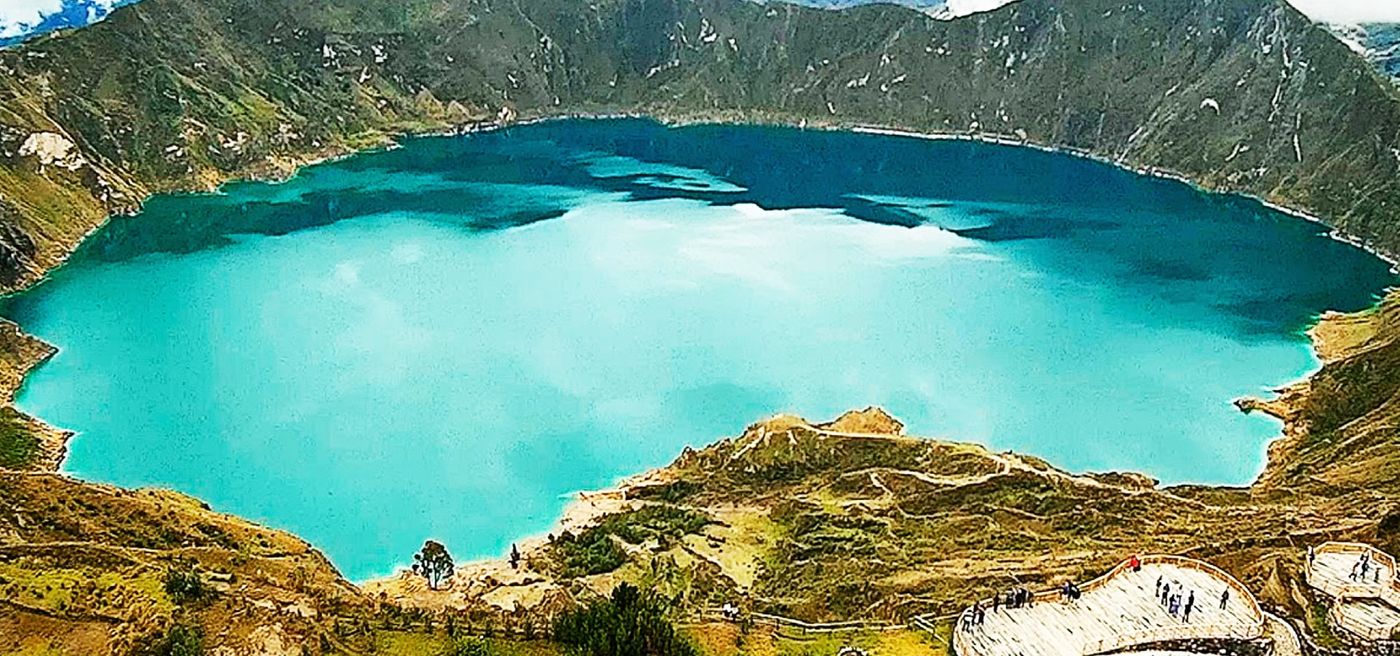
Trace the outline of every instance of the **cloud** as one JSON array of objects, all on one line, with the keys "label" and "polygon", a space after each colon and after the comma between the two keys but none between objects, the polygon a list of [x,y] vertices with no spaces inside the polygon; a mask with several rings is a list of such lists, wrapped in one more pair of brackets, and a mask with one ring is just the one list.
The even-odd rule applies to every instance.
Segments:
[{"label": "cloud", "polygon": [[958,16],[963,16],[992,10],[1009,3],[1014,0],[947,0],[946,5],[947,10],[952,14]]},{"label": "cloud", "polygon": [[1333,23],[1385,22],[1400,22],[1400,3],[1393,0],[1289,0],[1294,6],[1307,15],[1317,21]]},{"label": "cloud", "polygon": [[[1305,14],[1317,21],[1331,23],[1396,22],[1400,22],[1400,1],[1392,0],[1287,0]],[[946,7],[952,15],[962,16],[992,10],[1009,3],[1014,0],[947,0]]]},{"label": "cloud", "polygon": [[58,12],[62,10],[62,0],[0,0],[0,37],[11,37],[19,35],[42,20],[44,16]]}]

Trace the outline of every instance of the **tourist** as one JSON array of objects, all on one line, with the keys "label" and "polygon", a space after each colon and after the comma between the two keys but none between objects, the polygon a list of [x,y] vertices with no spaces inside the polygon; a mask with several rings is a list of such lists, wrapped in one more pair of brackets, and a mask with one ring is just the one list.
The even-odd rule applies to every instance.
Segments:
[{"label": "tourist", "polygon": [[1361,566],[1361,562],[1359,561],[1354,564],[1350,574],[1349,575],[1349,580],[1356,581],[1358,577],[1358,572]]},{"label": "tourist", "polygon": [[1194,606],[1194,591],[1191,591],[1189,594],[1183,610],[1183,621],[1189,622],[1191,613]]},{"label": "tourist", "polygon": [[1314,563],[1315,559],[1315,554],[1314,549],[1310,544],[1307,548],[1307,561],[1310,566]]},{"label": "tourist", "polygon": [[1155,584],[1154,593],[1156,595],[1160,595],[1162,584],[1162,577],[1163,576],[1159,575],[1156,580]]},{"label": "tourist", "polygon": [[1001,604],[1000,593],[994,593],[992,601],[992,609],[994,613],[998,612]]},{"label": "tourist", "polygon": [[1137,555],[1133,555],[1129,561],[1129,565],[1131,569],[1135,572],[1141,572],[1141,562]]},{"label": "tourist", "polygon": [[1223,591],[1221,598],[1220,605],[1220,610],[1226,610],[1230,596],[1229,588],[1228,588]]}]

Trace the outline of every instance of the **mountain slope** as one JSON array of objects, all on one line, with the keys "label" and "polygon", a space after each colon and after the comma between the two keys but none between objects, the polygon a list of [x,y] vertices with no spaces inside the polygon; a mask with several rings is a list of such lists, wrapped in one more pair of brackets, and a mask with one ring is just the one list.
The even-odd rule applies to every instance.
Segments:
[{"label": "mountain slope", "polygon": [[1400,251],[1400,227],[1389,215],[1400,199],[1400,110],[1392,91],[1357,55],[1280,0],[1163,1],[1128,8],[1108,0],[1025,0],[987,14],[943,22],[902,7],[868,6],[837,12],[727,0],[603,0],[581,12],[559,0],[526,3],[510,0],[302,3],[285,0],[150,0],[117,10],[106,22],[0,53],[0,284],[12,288],[36,279],[110,212],[130,211],[151,191],[211,186],[231,175],[255,174],[378,142],[397,131],[431,129],[504,115],[537,116],[568,112],[641,111],[664,117],[885,125],[921,131],[994,134],[1093,153],[1129,165],[1172,170],[1211,187],[1252,193],[1322,215],[1348,233],[1387,252]]},{"label": "mountain slope", "polygon": [[[103,655],[172,653],[158,650],[159,643],[179,627],[202,627],[210,642],[239,649],[230,653],[284,653],[267,648],[270,643],[317,644],[331,616],[364,621],[375,614],[369,599],[343,580],[323,556],[295,537],[214,512],[195,500],[175,493],[151,490],[131,491],[80,482],[50,474],[0,471],[0,641],[6,653]],[[170,572],[181,572],[202,582],[198,586],[172,587]]]}]

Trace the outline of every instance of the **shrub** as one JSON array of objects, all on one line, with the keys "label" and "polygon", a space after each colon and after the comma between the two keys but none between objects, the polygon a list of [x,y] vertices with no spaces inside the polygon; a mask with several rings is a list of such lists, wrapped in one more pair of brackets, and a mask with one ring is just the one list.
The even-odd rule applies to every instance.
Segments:
[{"label": "shrub", "polygon": [[207,592],[202,579],[192,565],[187,563],[176,563],[167,569],[164,580],[164,589],[168,596],[177,604],[182,605],[202,600]]},{"label": "shrub", "polygon": [[679,480],[668,483],[647,486],[634,490],[633,493],[637,498],[655,500],[670,503],[678,503],[699,492],[703,486],[695,482],[684,480]]},{"label": "shrub", "polygon": [[555,639],[573,656],[699,656],[698,649],[678,632],[667,617],[667,605],[655,593],[640,591],[635,587],[624,583],[615,588],[610,598],[595,601],[584,607],[565,613],[554,624]]},{"label": "shrub", "polygon": [[203,644],[203,631],[197,626],[182,624],[176,624],[164,636],[159,636],[133,651],[139,656],[200,656],[204,653]]},{"label": "shrub", "polygon": [[563,555],[565,577],[573,577],[588,576],[610,572],[617,569],[626,562],[626,552],[614,542],[608,532],[595,529],[584,530],[579,536],[566,533],[555,542],[555,548]]},{"label": "shrub", "polygon": [[497,653],[492,647],[489,641],[483,638],[465,638],[463,639],[455,640],[448,648],[443,656],[493,656]]}]

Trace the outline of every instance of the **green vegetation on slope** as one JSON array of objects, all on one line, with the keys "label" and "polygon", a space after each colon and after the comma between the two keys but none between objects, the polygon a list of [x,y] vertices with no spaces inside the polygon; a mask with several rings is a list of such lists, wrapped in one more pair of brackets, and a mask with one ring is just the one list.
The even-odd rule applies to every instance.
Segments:
[{"label": "green vegetation on slope", "polygon": [[10,406],[0,407],[0,469],[29,469],[40,454],[40,442],[30,429],[28,421],[17,411]]},{"label": "green vegetation on slope", "polygon": [[627,562],[627,553],[618,541],[638,546],[650,541],[664,549],[681,537],[698,532],[711,522],[706,516],[695,511],[667,505],[648,505],[634,511],[609,515],[577,535],[566,532],[552,540],[551,545],[562,562],[562,575],[566,577],[588,576],[612,572]]},{"label": "green vegetation on slope", "polygon": [[564,645],[572,656],[700,656],[696,647],[672,625],[668,616],[671,611],[670,604],[650,591],[644,591],[625,583],[615,587],[608,598],[594,601],[583,607],[563,613],[554,624],[554,639]]}]

